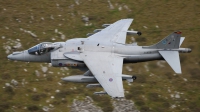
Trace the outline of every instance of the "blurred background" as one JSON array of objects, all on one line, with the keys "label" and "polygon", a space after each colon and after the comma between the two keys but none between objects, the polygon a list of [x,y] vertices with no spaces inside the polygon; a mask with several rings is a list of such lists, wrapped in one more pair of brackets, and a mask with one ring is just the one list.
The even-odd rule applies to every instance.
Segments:
[{"label": "blurred background", "polygon": [[[0,48],[1,52],[0,59],[0,112],[19,112],[36,111],[41,112],[45,111],[49,112],[84,111],[114,112],[121,111],[125,112],[132,111],[165,112],[195,112],[200,111],[200,57],[200,1],[196,0],[180,0],[176,1],[168,0],[50,0],[0,0]],[[157,61],[129,64],[123,65],[123,74],[137,75],[137,80],[132,83],[124,81],[125,99],[117,100],[111,98],[107,95],[99,96],[92,93],[103,90],[102,88],[96,88],[90,89],[85,87],[88,83],[66,83],[59,79],[67,76],[83,74],[84,72],[77,69],[71,69],[66,67],[62,68],[54,68],[48,63],[34,63],[11,61],[7,59],[7,55],[15,51],[25,50],[33,46],[42,42],[50,42],[65,41],[69,39],[81,37],[87,37],[86,34],[91,32],[95,29],[100,29],[102,24],[108,24],[124,18],[135,18],[129,29],[137,30],[142,32],[142,36],[127,36],[127,43],[137,42],[138,45],[145,46],[153,44],[159,41],[171,33],[178,30],[182,32],[182,36],[186,37],[181,47],[187,47],[192,49],[192,53],[184,54],[180,54],[182,69],[182,74],[176,74],[165,61]]]}]

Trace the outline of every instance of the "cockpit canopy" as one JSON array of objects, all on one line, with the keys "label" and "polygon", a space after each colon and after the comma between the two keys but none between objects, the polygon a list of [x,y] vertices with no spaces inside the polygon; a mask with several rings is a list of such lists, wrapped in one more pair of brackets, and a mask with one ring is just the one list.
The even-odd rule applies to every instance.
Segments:
[{"label": "cockpit canopy", "polygon": [[50,42],[44,42],[42,43],[41,43],[37,45],[32,47],[33,48],[28,49],[28,53],[34,55],[42,55],[49,52],[55,48],[55,46]]}]

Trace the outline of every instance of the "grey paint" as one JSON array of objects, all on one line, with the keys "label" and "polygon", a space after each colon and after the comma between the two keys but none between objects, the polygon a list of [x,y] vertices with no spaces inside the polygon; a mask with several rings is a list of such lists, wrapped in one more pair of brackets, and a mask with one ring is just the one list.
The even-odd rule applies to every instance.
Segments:
[{"label": "grey paint", "polygon": [[180,43],[181,33],[182,32],[173,32],[173,33],[169,35],[156,44],[148,47],[146,48],[151,48],[156,49],[154,48],[161,49],[178,49],[180,44],[178,43]]}]

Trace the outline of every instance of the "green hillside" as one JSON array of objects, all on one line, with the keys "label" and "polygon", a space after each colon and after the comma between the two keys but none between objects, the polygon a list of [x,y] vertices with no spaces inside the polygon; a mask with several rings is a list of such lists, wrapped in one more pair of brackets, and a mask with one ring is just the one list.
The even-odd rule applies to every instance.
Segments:
[{"label": "green hillside", "polygon": [[200,1],[196,0],[180,0],[176,1],[168,0],[50,0],[37,0],[33,1],[27,0],[20,0],[16,1],[10,0],[0,0],[0,51],[1,49],[0,62],[0,112],[21,112],[34,111],[41,112],[45,111],[58,112],[63,112],[70,111],[75,99],[79,101],[84,101],[86,96],[90,96],[93,100],[94,105],[101,108],[105,112],[116,110],[112,103],[118,100],[111,99],[108,95],[98,96],[92,93],[103,90],[100,88],[90,89],[85,87],[87,83],[66,83],[59,79],[67,76],[83,74],[81,70],[66,68],[56,68],[47,63],[34,63],[11,61],[7,59],[7,55],[15,51],[25,50],[33,46],[42,42],[50,42],[65,41],[69,39],[80,37],[86,37],[86,34],[91,32],[95,29],[101,28],[101,24],[112,23],[120,19],[129,18],[135,18],[130,28],[142,32],[142,36],[127,36],[127,43],[138,42],[138,45],[150,45],[157,42],[174,31],[181,30],[182,34],[186,38],[181,47],[187,47],[192,49],[192,53],[184,54],[180,54],[182,69],[182,74],[175,74],[168,64],[162,61],[157,61],[129,64],[124,65],[123,70],[124,74],[136,75],[138,79],[130,85],[124,80],[124,86],[126,93],[126,99],[134,102],[136,110],[143,112],[149,111],[156,112],[195,112],[200,111],[200,39]]}]

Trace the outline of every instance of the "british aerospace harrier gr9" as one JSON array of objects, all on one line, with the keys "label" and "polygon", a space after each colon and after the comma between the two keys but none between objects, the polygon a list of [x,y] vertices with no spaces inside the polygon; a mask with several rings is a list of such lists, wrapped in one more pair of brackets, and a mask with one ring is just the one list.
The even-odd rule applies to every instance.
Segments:
[{"label": "british aerospace harrier gr9", "polygon": [[128,29],[133,20],[134,19],[123,19],[111,24],[104,24],[105,29],[100,29],[94,30],[94,34],[91,35],[87,38],[77,38],[68,40],[65,42],[57,42],[53,43],[49,42],[44,42],[37,45],[27,50],[19,52],[14,52],[8,56],[9,59],[30,62],[46,62],[50,63],[55,67],[66,67],[70,66],[79,68],[84,67],[89,70],[82,75],[71,76],[61,79],[65,81],[76,82],[89,82],[87,83],[99,82],[96,84],[88,84],[87,87],[101,86],[106,92],[96,92],[93,94],[107,94],[114,98],[119,97],[124,97],[124,92],[122,80],[126,80],[132,82],[136,77],[134,76],[122,74],[122,69],[123,63],[131,63],[148,61],[157,60],[165,60],[171,67],[176,73],[181,73],[181,68],[180,64],[179,53],[188,53],[192,50],[188,48],[180,48],[181,45],[185,37],[181,37],[181,32],[174,32],[169,35],[156,44],[148,46],[139,46],[132,44],[125,44],[127,34],[132,34],[141,35],[141,32],[135,31],[129,31]]}]

